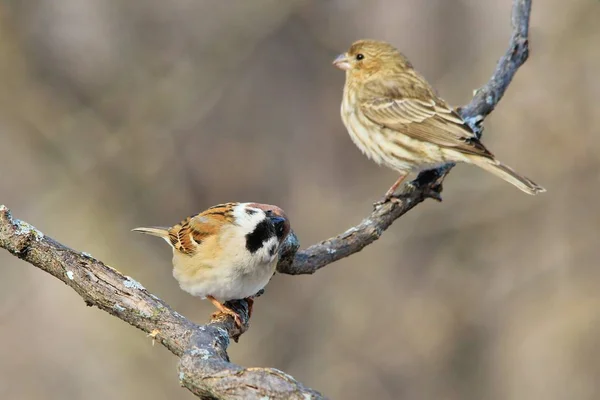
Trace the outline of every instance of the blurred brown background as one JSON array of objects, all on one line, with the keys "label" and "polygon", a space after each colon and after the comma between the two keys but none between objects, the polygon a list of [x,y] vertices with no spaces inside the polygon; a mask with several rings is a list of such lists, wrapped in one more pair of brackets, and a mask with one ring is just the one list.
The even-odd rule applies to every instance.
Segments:
[{"label": "blurred brown background", "polygon": [[[365,159],[348,138],[338,115],[344,76],[329,63],[355,39],[366,37],[386,39],[399,46],[448,101],[460,106],[488,79],[509,38],[511,0],[231,1],[3,0],[0,5],[0,201],[43,232],[76,249],[86,251],[136,279],[187,317],[202,323],[213,310],[212,306],[179,290],[170,270],[170,249],[161,241],[129,232],[138,225],[170,224],[222,201],[257,201],[278,204],[287,211],[304,247],[342,231],[363,218],[397,176]],[[458,166],[446,182],[443,204],[428,201],[395,223],[383,238],[358,254],[305,277],[276,276],[256,305],[251,330],[229,349],[233,361],[246,366],[273,366],[334,399],[596,399],[600,397],[600,296],[599,244],[600,110],[600,2],[589,0],[547,0],[534,3],[531,27],[531,56],[486,124],[484,140],[501,160],[548,188],[547,194],[531,198],[475,167]],[[36,269],[0,251],[0,399],[190,399],[194,396],[178,385],[175,357],[131,326],[86,305],[71,289]]]}]

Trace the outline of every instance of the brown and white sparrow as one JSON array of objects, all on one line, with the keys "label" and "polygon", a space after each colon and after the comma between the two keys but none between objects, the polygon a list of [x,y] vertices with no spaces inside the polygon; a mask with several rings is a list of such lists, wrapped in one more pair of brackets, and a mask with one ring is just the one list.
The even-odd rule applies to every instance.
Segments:
[{"label": "brown and white sparrow", "polygon": [[279,248],[290,232],[290,223],[284,211],[277,206],[254,203],[235,203],[231,202],[214,206],[171,227],[140,227],[132,230],[164,238],[173,249],[173,274],[182,289],[194,296],[209,299],[219,311],[233,316],[237,324],[241,327],[239,314],[222,304],[227,301],[237,299],[246,299],[249,304],[249,314],[251,314],[253,301],[252,296],[265,287],[274,273],[279,257]]},{"label": "brown and white sparrow", "polygon": [[498,176],[526,193],[533,195],[545,191],[545,189],[496,160],[493,154],[483,145],[469,126],[445,101],[437,96],[435,91],[421,75],[415,71],[409,60],[389,43],[371,40],[359,40],[351,45],[350,49],[336,58],[332,64],[345,71],[346,77],[341,108],[341,117],[353,141],[363,153],[376,162],[400,172],[401,176],[387,192],[384,201],[392,199],[395,191],[409,173],[432,168],[451,162],[461,162],[474,164]]}]

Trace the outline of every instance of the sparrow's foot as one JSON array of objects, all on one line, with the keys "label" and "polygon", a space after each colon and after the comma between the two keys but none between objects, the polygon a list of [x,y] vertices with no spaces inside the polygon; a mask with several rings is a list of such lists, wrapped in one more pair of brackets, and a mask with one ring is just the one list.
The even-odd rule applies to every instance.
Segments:
[{"label": "sparrow's foot", "polygon": [[233,310],[227,307],[221,303],[212,296],[207,296],[207,300],[208,298],[219,311],[214,313],[210,317],[214,318],[220,313],[232,316],[234,319],[236,325],[242,332],[244,329],[240,316]]},{"label": "sparrow's foot", "polygon": [[244,330],[243,325],[241,319],[238,314],[234,311],[228,308],[223,308],[218,311],[213,313],[210,318],[216,318],[220,313],[224,314],[229,315],[233,317],[236,325],[239,329],[243,331]]}]

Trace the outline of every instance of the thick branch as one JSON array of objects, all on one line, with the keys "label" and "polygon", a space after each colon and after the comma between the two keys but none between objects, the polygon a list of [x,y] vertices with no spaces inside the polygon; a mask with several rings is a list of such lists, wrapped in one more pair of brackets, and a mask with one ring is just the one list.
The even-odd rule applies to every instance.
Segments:
[{"label": "thick branch", "polygon": [[[295,257],[283,257],[278,266],[278,272],[292,275],[311,274],[329,264],[358,252],[381,236],[384,231],[397,219],[428,197],[434,197],[430,193],[441,191],[443,180],[454,165],[450,164],[436,170],[424,171],[412,183],[413,190],[406,190],[398,197],[399,203],[389,202],[377,208],[360,223],[341,234],[311,246],[296,253]],[[499,61],[491,78],[483,87],[477,90],[471,102],[458,110],[465,121],[480,135],[482,122],[494,109],[503,96],[518,69],[528,59],[528,36],[531,5],[531,0],[513,0],[512,17],[513,31],[507,51]]]},{"label": "thick branch", "polygon": [[[46,236],[28,223],[12,218],[10,211],[4,206],[0,206],[0,247],[54,276],[76,291],[85,301],[87,305],[97,307],[148,333],[181,359],[179,367],[180,383],[202,399],[229,399],[233,398],[254,399],[268,398],[275,399],[323,399],[322,395],[304,386],[280,371],[272,368],[245,368],[230,362],[226,351],[229,344],[229,337],[237,338],[241,333],[235,326],[231,317],[221,314],[206,325],[198,326],[173,310],[164,302],[150,293],[138,282],[86,254],[75,251]],[[246,325],[248,321],[246,301],[231,304],[241,314]]]}]

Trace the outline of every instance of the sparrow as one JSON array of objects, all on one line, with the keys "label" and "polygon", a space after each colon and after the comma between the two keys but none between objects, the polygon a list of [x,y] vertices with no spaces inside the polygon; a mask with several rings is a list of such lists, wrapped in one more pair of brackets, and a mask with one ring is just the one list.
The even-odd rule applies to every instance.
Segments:
[{"label": "sparrow", "polygon": [[253,300],[252,296],[265,287],[274,273],[278,260],[280,247],[290,232],[290,223],[284,211],[277,206],[254,203],[242,203],[232,202],[214,206],[171,227],[142,227],[133,229],[133,231],[163,238],[173,249],[173,275],[183,290],[194,296],[208,299],[221,312],[232,316],[238,327],[242,327],[240,316],[233,310],[227,307],[224,302],[237,299],[245,299],[249,305],[249,317],[252,312]]},{"label": "sparrow", "polygon": [[400,172],[400,176],[378,204],[394,199],[394,193],[409,173],[438,167],[447,163],[463,162],[476,165],[512,184],[527,194],[534,195],[546,190],[497,160],[493,154],[483,145],[475,133],[456,111],[440,98],[426,80],[416,71],[407,57],[389,43],[375,40],[360,40],[353,43],[347,52],[339,55],[332,63],[346,74],[341,107],[342,120],[353,142],[368,157],[378,163]]}]

